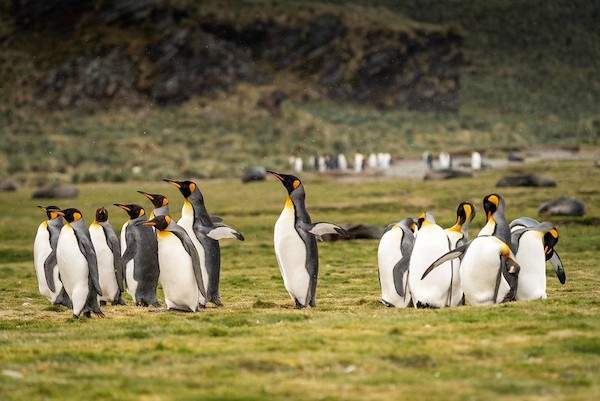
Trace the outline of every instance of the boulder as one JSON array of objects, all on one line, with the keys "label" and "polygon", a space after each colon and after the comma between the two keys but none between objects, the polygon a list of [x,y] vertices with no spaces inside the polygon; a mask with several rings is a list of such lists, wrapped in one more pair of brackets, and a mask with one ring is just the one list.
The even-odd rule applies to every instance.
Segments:
[{"label": "boulder", "polygon": [[585,204],[580,200],[567,197],[560,197],[540,204],[538,211],[538,216],[583,216],[586,211]]}]

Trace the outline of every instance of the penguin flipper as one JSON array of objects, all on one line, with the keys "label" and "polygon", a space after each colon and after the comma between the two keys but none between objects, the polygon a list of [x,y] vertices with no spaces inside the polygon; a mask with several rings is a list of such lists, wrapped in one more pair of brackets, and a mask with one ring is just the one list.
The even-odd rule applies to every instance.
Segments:
[{"label": "penguin flipper", "polygon": [[395,287],[397,292],[401,297],[405,297],[405,292],[403,280],[403,275],[408,271],[410,262],[410,257],[404,257],[400,259],[393,269],[393,278]]},{"label": "penguin flipper", "polygon": [[125,237],[126,249],[123,251],[122,260],[123,265],[126,266],[128,262],[134,258],[136,251],[136,243],[135,234],[128,227],[126,228]]},{"label": "penguin flipper", "polygon": [[450,251],[443,255],[431,264],[422,275],[421,280],[422,280],[437,267],[448,261],[461,257],[465,253],[469,246],[470,246],[471,242],[465,244]]},{"label": "penguin flipper", "polygon": [[198,289],[202,295],[206,300],[207,294],[205,283],[203,281],[200,261],[197,250],[186,231],[179,228],[171,232],[180,239],[184,248],[191,258],[194,275],[196,279]]},{"label": "penguin flipper", "polygon": [[56,250],[54,248],[46,259],[44,263],[44,272],[47,284],[50,291],[55,292],[54,272],[54,268],[57,264]]},{"label": "penguin flipper", "polygon": [[199,230],[212,239],[219,240],[227,238],[233,238],[241,241],[245,241],[243,235],[233,228],[229,226],[222,223],[215,223],[214,227],[206,227],[204,226],[198,227]]},{"label": "penguin flipper", "polygon": [[124,291],[123,285],[124,277],[124,265],[121,253],[120,241],[115,232],[112,226],[106,226],[103,224],[102,226],[104,231],[107,242],[109,248],[113,254],[113,264],[114,268],[119,291],[122,292]]},{"label": "penguin flipper", "polygon": [[349,236],[345,229],[335,224],[326,222],[309,223],[299,222],[298,224],[299,228],[315,236],[318,240],[323,241],[323,235],[332,234],[347,237]]},{"label": "penguin flipper", "polygon": [[99,282],[99,275],[96,254],[93,245],[89,236],[80,233],[75,231],[78,244],[79,248],[81,252],[84,256],[87,262],[88,266],[89,273],[89,278],[94,289],[98,295],[102,295],[102,291]]},{"label": "penguin flipper", "polygon": [[554,250],[552,254],[548,260],[554,269],[558,278],[560,282],[560,283],[564,285],[566,281],[566,274],[561,260],[557,252]]}]

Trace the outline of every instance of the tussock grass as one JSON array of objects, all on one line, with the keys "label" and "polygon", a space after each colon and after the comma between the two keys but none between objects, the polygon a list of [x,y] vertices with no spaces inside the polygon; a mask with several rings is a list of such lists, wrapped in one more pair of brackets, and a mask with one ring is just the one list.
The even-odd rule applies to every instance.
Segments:
[{"label": "tussock grass", "polygon": [[[283,286],[272,249],[272,228],[285,199],[285,190],[274,180],[245,185],[233,180],[197,180],[211,213],[221,216],[245,235],[246,242],[222,241],[222,308],[209,307],[199,314],[158,312],[132,305],[103,307],[106,318],[72,320],[67,309],[50,305],[38,293],[31,255],[33,236],[43,216],[26,190],[2,194],[0,228],[0,397],[5,400],[46,399],[94,399],[143,400],[147,399],[260,400],[271,399],[378,400],[404,398],[416,400],[486,400],[510,397],[526,400],[590,400],[600,395],[597,373],[600,364],[598,276],[600,233],[596,222],[600,212],[597,199],[600,172],[585,161],[559,161],[521,166],[519,172],[542,172],[558,181],[555,188],[505,188],[500,193],[506,198],[508,219],[526,215],[534,216],[539,202],[562,194],[578,197],[589,206],[586,218],[553,218],[561,233],[558,249],[567,271],[567,284],[562,287],[548,267],[548,300],[439,310],[390,309],[380,305],[376,260],[377,241],[342,241],[319,244],[321,265],[316,309],[296,310]],[[497,178],[512,171],[484,171],[474,177],[443,182],[373,178],[349,182],[330,177],[304,175],[308,207],[313,219],[340,223],[385,224],[430,209],[444,227],[453,223],[455,207],[460,201],[471,200],[480,208],[482,196],[493,191]],[[172,214],[178,219],[182,200],[176,189],[163,182],[143,182],[123,184],[80,184],[80,199],[52,203],[80,208],[89,224],[96,206],[133,201],[151,207],[136,189],[165,194],[171,201]],[[127,217],[118,208],[109,209],[111,222],[118,230]],[[470,235],[475,235],[484,222],[480,212],[473,222]]]}]

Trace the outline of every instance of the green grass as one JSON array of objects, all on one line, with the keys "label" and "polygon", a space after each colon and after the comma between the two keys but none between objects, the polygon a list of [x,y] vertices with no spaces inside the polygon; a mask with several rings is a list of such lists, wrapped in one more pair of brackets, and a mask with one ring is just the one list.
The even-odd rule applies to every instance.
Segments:
[{"label": "green grass", "polygon": [[[562,194],[577,197],[587,203],[588,213],[584,218],[553,218],[561,236],[557,247],[567,271],[567,284],[562,286],[548,267],[548,300],[481,307],[467,307],[439,310],[390,309],[380,305],[376,260],[377,241],[343,241],[320,244],[320,276],[316,309],[296,310],[284,288],[272,249],[272,230],[285,198],[285,190],[276,180],[244,185],[235,180],[198,180],[210,212],[221,216],[245,235],[246,242],[222,241],[222,296],[225,306],[219,309],[211,307],[200,313],[156,313],[134,305],[104,307],[105,318],[72,320],[70,310],[49,305],[38,293],[31,259],[33,236],[43,216],[26,189],[0,195],[0,361],[0,397],[4,400],[60,399],[153,400],[157,399],[250,400],[280,399],[299,400],[383,400],[403,398],[415,400],[489,400],[510,398],[524,400],[591,400],[600,395],[597,373],[600,366],[600,326],[597,265],[600,261],[600,233],[598,229],[600,169],[592,169],[587,161],[559,161],[519,167],[519,172],[540,172],[557,180],[557,188],[508,188],[501,191],[507,202],[507,217],[534,216],[539,202]],[[308,208],[314,220],[348,223],[385,224],[429,209],[444,227],[453,223],[455,206],[462,200],[474,201],[479,213],[471,226],[471,236],[484,224],[480,206],[483,196],[496,190],[494,182],[509,171],[484,171],[471,178],[440,182],[400,179],[368,178],[361,182],[339,181],[332,177],[304,175]],[[119,208],[109,206],[115,202],[136,202],[150,208],[149,201],[133,191],[140,189],[168,195],[176,219],[182,202],[176,189],[163,182],[145,182],[124,184],[80,184],[81,195],[77,200],[51,201],[63,207],[79,206],[89,224],[96,206],[108,205],[113,224],[119,229],[127,216]]]}]

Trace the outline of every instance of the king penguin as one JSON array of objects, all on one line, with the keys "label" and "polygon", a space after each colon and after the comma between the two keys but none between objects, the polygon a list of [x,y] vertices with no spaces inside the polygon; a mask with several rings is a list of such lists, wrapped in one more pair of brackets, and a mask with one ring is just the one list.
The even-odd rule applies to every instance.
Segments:
[{"label": "king penguin", "polygon": [[516,300],[527,300],[546,299],[546,268],[545,270],[546,258],[549,250],[554,248],[559,238],[557,229],[552,223],[544,222],[533,226],[520,228],[513,231],[512,236],[513,246],[515,250],[515,255],[521,267],[518,279],[518,285],[516,295]]},{"label": "king penguin", "polygon": [[65,218],[66,224],[62,227],[59,237],[56,250],[58,269],[65,289],[72,301],[73,307],[73,317],[78,318],[82,312],[86,317],[90,317],[92,312],[102,317],[104,316],[100,309],[97,298],[103,294],[100,287],[96,254],[90,237],[90,233],[81,213],[78,209],[70,208],[56,212]]},{"label": "king penguin", "polygon": [[[469,202],[463,202],[458,205],[456,212],[456,223],[451,227],[445,230],[449,240],[450,251],[468,242],[468,231],[471,223],[476,213],[474,205]],[[464,304],[463,292],[460,285],[460,275],[459,271],[460,259],[454,259],[451,261],[452,265],[452,273],[451,282],[452,287],[451,298],[449,302],[450,306],[456,306]]]},{"label": "king penguin", "polygon": [[513,300],[508,297],[511,290],[509,282],[504,278],[503,270],[514,276],[518,276],[520,268],[513,253],[508,245],[497,237],[492,235],[484,235],[477,237],[471,241],[445,254],[429,266],[418,279],[424,279],[435,270],[446,269],[443,265],[455,258],[462,258],[460,266],[461,287],[468,302],[472,305],[488,305]]},{"label": "king penguin", "polygon": [[234,238],[243,241],[244,237],[237,231],[231,227],[224,224],[214,222],[206,208],[203,195],[198,186],[193,181],[179,181],[168,179],[162,179],[178,188],[185,199],[180,219],[177,223],[185,229],[197,249],[202,269],[203,281],[206,287],[207,300],[217,306],[222,306],[219,287],[220,279],[220,264],[221,260],[219,239],[228,238]]},{"label": "king penguin", "polygon": [[[560,283],[564,285],[566,281],[566,273],[559,255],[554,248],[555,242],[551,234],[546,234],[544,237],[544,247],[546,250],[545,259],[550,263],[554,270]],[[511,233],[519,229],[532,227],[541,224],[536,220],[529,217],[521,217],[512,221],[509,226],[510,226]]]},{"label": "king penguin", "polygon": [[108,211],[103,207],[96,209],[95,219],[90,225],[89,230],[92,243],[96,252],[100,285],[103,295],[98,298],[101,305],[105,305],[108,301],[113,305],[126,305],[122,297],[124,268],[121,252],[121,247],[119,239],[113,227],[108,220]]},{"label": "king penguin", "polygon": [[139,204],[119,204],[115,203],[114,205],[126,211],[130,219],[123,224],[121,232],[121,245],[122,257],[125,270],[124,276],[126,285],[126,289],[137,305],[144,306],[152,305],[157,306],[161,305],[156,296],[159,275],[158,252],[158,246],[156,236],[152,228],[136,224],[140,222],[148,221],[145,211]]},{"label": "king penguin", "polygon": [[160,273],[160,282],[164,292],[165,300],[168,309],[195,312],[206,305],[206,294],[202,276],[199,257],[194,245],[187,232],[167,215],[159,215],[148,221],[139,223],[146,226],[152,226],[156,228],[157,232]]},{"label": "king penguin", "polygon": [[410,260],[409,267],[408,281],[413,303],[416,308],[431,307],[440,308],[457,303],[461,300],[452,299],[452,282],[453,276],[450,262],[447,263],[449,268],[439,269],[430,275],[427,280],[421,280],[422,273],[437,259],[451,250],[448,237],[444,229],[436,223],[433,215],[429,212],[425,212],[418,217],[419,226]]},{"label": "king penguin", "polygon": [[154,207],[153,211],[150,213],[149,220],[150,220],[157,216],[166,215],[170,216],[169,203],[168,199],[164,196],[160,194],[153,194],[138,190],[137,192],[143,195],[151,201]]},{"label": "king penguin", "polygon": [[[483,207],[486,214],[486,223],[477,236],[491,235],[495,236],[508,245],[514,253],[512,244],[510,228],[505,216],[505,200],[501,195],[493,193],[484,197],[483,202]],[[518,274],[509,274],[509,272],[504,270],[502,273],[509,284],[510,288],[507,298],[513,300],[515,299],[518,283]]]},{"label": "king penguin", "polygon": [[381,293],[381,303],[387,306],[394,307],[405,307],[412,306],[410,292],[408,288],[408,270],[412,251],[414,243],[414,232],[417,226],[413,218],[406,218],[399,222],[388,225],[385,230],[380,240],[378,248],[378,274]]},{"label": "king penguin", "polygon": [[339,226],[331,223],[321,222],[313,224],[305,205],[305,189],[300,179],[292,175],[282,174],[272,171],[267,171],[279,179],[288,192],[288,196],[283,209],[274,227],[274,246],[276,258],[282,275],[285,287],[297,308],[316,307],[316,292],[319,264],[316,238],[322,240],[322,236],[326,234],[333,234],[347,236],[346,231]]},{"label": "king penguin", "polygon": [[51,303],[72,308],[72,304],[70,299],[64,288],[59,276],[56,255],[56,248],[60,231],[64,224],[63,217],[57,213],[61,209],[55,206],[37,206],[46,212],[47,219],[42,222],[39,226],[34,241],[34,263],[38,284],[39,292],[48,299]]}]

